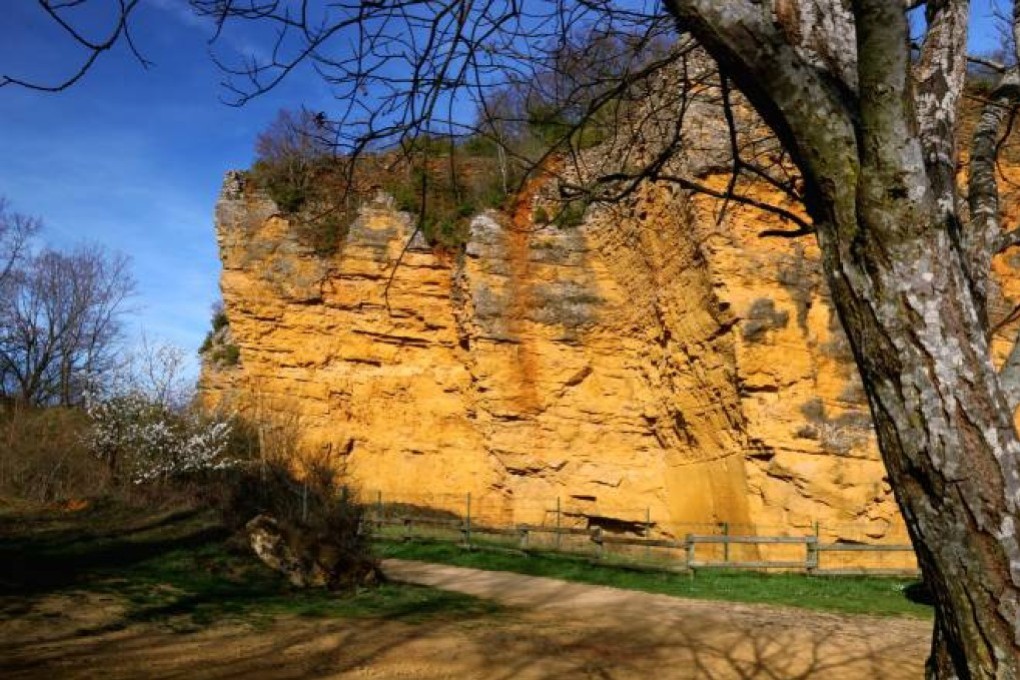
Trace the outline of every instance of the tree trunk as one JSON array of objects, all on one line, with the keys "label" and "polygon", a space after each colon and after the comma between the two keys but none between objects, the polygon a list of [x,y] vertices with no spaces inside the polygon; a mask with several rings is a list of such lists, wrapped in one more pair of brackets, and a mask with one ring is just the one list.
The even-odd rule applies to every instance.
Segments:
[{"label": "tree trunk", "polygon": [[[953,146],[921,143],[912,95],[919,92],[933,115],[951,123],[957,95],[961,41],[955,33],[938,36],[929,66],[944,71],[914,84],[903,4],[884,0],[853,0],[857,83],[839,77],[841,70],[820,71],[817,60],[803,58],[804,45],[791,43],[789,27],[778,26],[767,4],[748,1],[674,0],[666,4],[684,27],[695,35],[753,104],[798,164],[805,182],[806,206],[816,226],[825,271],[835,306],[847,332],[867,392],[881,452],[928,585],[934,595],[937,624],[928,676],[935,678],[1020,678],[1020,547],[1016,534],[1020,488],[1020,444],[993,364],[959,233],[953,182],[942,181]],[[929,20],[949,32],[965,31],[966,2],[943,0],[929,5]]]},{"label": "tree trunk", "polygon": [[1020,449],[994,370],[958,254],[945,230],[928,230],[931,238],[855,243],[844,249],[847,259],[825,258],[834,301],[848,332],[868,394],[884,460],[927,583],[935,598],[937,624],[929,673],[931,678],[1020,678],[1020,620],[1020,591],[1016,584],[1020,561],[1015,522],[1020,479],[1016,464]]},{"label": "tree trunk", "polygon": [[947,644],[945,634],[942,629],[942,622],[937,619],[934,626],[931,652],[926,664],[925,673],[927,680],[943,680],[954,679],[959,677],[956,673],[954,662]]},{"label": "tree trunk", "polygon": [[860,119],[856,136],[860,165],[852,205],[836,206],[834,229],[819,230],[836,306],[847,329],[870,401],[880,448],[927,582],[935,598],[937,629],[930,668],[933,677],[1016,678],[1020,672],[1020,548],[1015,531],[1020,491],[1020,445],[988,346],[986,327],[961,242],[950,188],[939,182],[917,133],[909,99],[911,67],[907,49],[898,49],[907,30],[901,8],[882,0],[856,0],[860,87]]}]

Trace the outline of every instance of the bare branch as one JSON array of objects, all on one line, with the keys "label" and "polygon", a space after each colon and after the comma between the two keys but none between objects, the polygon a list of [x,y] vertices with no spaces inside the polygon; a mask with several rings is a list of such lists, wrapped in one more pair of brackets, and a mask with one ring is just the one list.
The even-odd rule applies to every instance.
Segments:
[{"label": "bare branch", "polygon": [[0,74],[0,88],[7,86],[17,86],[33,90],[48,92],[59,92],[67,89],[82,79],[91,69],[103,53],[111,50],[122,40],[128,45],[128,49],[143,68],[149,68],[152,64],[139,51],[131,35],[129,24],[132,15],[141,0],[117,0],[117,20],[104,39],[94,40],[88,37],[63,14],[63,10],[71,9],[82,3],[76,0],[57,2],[53,0],[38,0],[38,4],[43,11],[64,33],[73,43],[85,51],[86,56],[76,71],[64,79],[52,84],[46,84],[29,78]]},{"label": "bare branch", "polygon": [[999,62],[981,56],[969,55],[967,57],[967,61],[975,65],[981,66],[998,73],[1003,73],[1008,69],[1005,65]]},{"label": "bare branch", "polygon": [[[1007,121],[1012,125],[1013,111],[1020,100],[1020,70],[1014,66],[1002,76],[983,108],[972,137],[970,153],[971,161],[968,182],[968,203],[971,219],[967,229],[962,235],[967,272],[982,317],[986,317],[987,279],[994,254],[1010,247],[1010,234],[1003,235],[1000,220],[1000,192],[997,176],[997,162],[1004,138],[999,136]],[[1020,25],[1020,8],[1014,6],[1013,25]]]},{"label": "bare branch", "polygon": [[[798,226],[797,235],[803,235],[815,232],[815,227],[802,217],[789,210],[752,197],[728,191],[718,191],[702,183],[689,178],[670,174],[655,173],[640,175],[640,179],[650,181],[661,181],[676,184],[686,190],[722,200],[727,200],[759,209],[777,216]],[[618,173],[597,178],[600,183],[609,183],[633,181],[636,176]],[[760,234],[764,236],[786,235],[792,232],[778,232],[771,230],[766,230]],[[583,192],[583,187],[572,187]]]},{"label": "bare branch", "polygon": [[[708,0],[672,0],[666,5],[682,25],[688,26],[776,134],[804,178],[806,206],[816,224],[828,224],[832,218],[817,209],[836,194],[850,190],[858,158],[855,126],[844,95],[833,88],[831,82],[797,51],[768,19],[760,6],[747,0],[719,4]],[[844,149],[847,154],[834,163],[831,152]],[[789,88],[790,82],[797,82],[797,87]]]}]

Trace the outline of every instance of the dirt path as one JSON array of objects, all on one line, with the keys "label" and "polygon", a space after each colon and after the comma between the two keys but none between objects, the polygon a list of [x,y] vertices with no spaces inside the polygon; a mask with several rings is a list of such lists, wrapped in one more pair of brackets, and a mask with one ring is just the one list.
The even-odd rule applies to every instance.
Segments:
[{"label": "dirt path", "polygon": [[930,623],[913,619],[834,615],[797,609],[692,600],[560,581],[551,579],[390,559],[384,566],[391,578],[497,600],[511,606],[525,608],[535,618],[552,623],[560,653],[592,652],[604,663],[595,677],[618,678],[788,678],[866,679],[920,678],[930,641]]},{"label": "dirt path", "polygon": [[785,678],[870,679],[920,678],[929,639],[929,624],[923,621],[828,615],[790,609],[693,601],[517,575],[390,560],[384,566],[393,578],[496,599],[512,607],[506,613],[465,618],[433,617],[423,621],[281,618],[266,626],[216,624],[197,630],[177,630],[155,623],[124,623],[123,606],[115,596],[83,592],[46,595],[19,615],[0,619],[0,677],[10,680],[29,678],[183,678],[286,678],[514,680],[588,678],[623,680]]}]

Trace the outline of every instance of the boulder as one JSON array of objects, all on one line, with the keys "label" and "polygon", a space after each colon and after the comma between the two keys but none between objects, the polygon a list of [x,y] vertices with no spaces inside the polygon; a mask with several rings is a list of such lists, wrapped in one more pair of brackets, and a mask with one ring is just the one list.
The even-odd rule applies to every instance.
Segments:
[{"label": "boulder", "polygon": [[375,584],[381,581],[381,573],[376,563],[370,556],[345,554],[340,545],[328,537],[308,529],[280,521],[268,515],[262,514],[248,522],[245,528],[251,546],[257,556],[269,567],[284,574],[293,586],[300,587],[326,587],[332,589],[350,588]]}]

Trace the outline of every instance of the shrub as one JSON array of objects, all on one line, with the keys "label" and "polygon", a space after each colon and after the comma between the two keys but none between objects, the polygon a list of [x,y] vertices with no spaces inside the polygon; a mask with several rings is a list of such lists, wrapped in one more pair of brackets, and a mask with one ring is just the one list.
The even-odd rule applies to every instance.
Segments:
[{"label": "shrub", "polygon": [[128,393],[106,399],[90,399],[86,408],[92,424],[86,438],[86,444],[94,456],[106,464],[114,478],[141,484],[168,480],[193,473],[230,467],[236,462],[226,455],[232,425],[229,419],[209,418],[192,409],[175,411],[139,393]]},{"label": "shrub", "polygon": [[396,208],[418,216],[419,227],[429,244],[444,251],[462,248],[469,234],[468,220],[481,209],[500,207],[525,176],[519,161],[510,161],[492,140],[479,135],[461,139],[425,134],[402,142],[400,148],[382,152],[364,152],[356,157],[336,156],[325,142],[330,124],[311,112],[283,110],[266,130],[259,135],[256,145],[256,160],[248,174],[251,186],[261,189],[290,220],[298,240],[321,257],[337,253],[363,205],[371,201],[380,189],[393,197]]},{"label": "shrub", "polygon": [[232,468],[219,476],[226,483],[222,488],[222,495],[216,502],[228,527],[238,530],[258,514],[267,514],[284,523],[317,530],[346,529],[353,519],[360,523],[362,510],[348,486],[344,483],[342,471],[325,464],[317,464],[307,467],[300,476],[290,463],[281,460],[257,459]]},{"label": "shrub", "polygon": [[238,346],[232,343],[228,319],[222,307],[222,303],[217,303],[213,308],[213,315],[211,319],[211,329],[206,335],[198,351],[199,355],[221,367],[230,367],[238,365],[240,361],[240,351]]},{"label": "shrub", "polygon": [[301,209],[312,197],[314,190],[315,166],[331,155],[329,146],[326,142],[319,117],[306,109],[295,111],[281,109],[270,125],[258,135],[255,146],[256,160],[250,175],[270,196],[284,213],[294,213]]},{"label": "shrub", "polygon": [[88,419],[81,410],[65,408],[0,408],[0,495],[6,498],[38,503],[45,503],[101,496],[109,489],[110,476],[106,467],[91,455],[85,443],[85,436],[89,427]]},{"label": "shrub", "polygon": [[212,349],[214,341],[214,331],[208,331],[205,336],[201,345],[198,351],[198,355],[204,355]]},{"label": "shrub", "polygon": [[225,525],[236,533],[252,528],[254,519],[259,527],[270,527],[278,531],[287,554],[302,565],[298,568],[306,572],[318,571],[326,575],[326,585],[332,588],[350,588],[378,579],[378,568],[371,549],[369,532],[365,530],[364,508],[344,481],[343,472],[323,461],[305,467],[300,476],[285,461],[263,459],[219,473],[213,504],[218,507]]},{"label": "shrub", "polygon": [[336,211],[327,207],[323,214],[308,217],[301,220],[296,226],[298,239],[307,246],[319,257],[329,257],[338,252],[348,233],[354,214],[343,211]]},{"label": "shrub", "polygon": [[455,163],[450,162],[450,149],[447,144],[446,155],[430,158],[412,157],[405,160],[382,184],[382,189],[393,197],[397,208],[410,213],[417,218],[422,234],[430,245],[440,250],[457,250],[465,244],[470,234],[469,220],[482,209],[500,206],[506,200],[506,193],[503,189],[501,176],[495,159],[482,156],[466,156],[462,148],[455,148],[452,153],[459,154]]},{"label": "shrub", "polygon": [[356,216],[363,198],[348,176],[349,164],[345,159],[334,157],[329,143],[326,124],[321,117],[305,109],[294,111],[283,109],[270,125],[256,140],[256,160],[248,174],[249,180],[272,199],[280,211],[291,218],[299,241],[309,246],[315,254],[326,257],[337,252],[351,223]]},{"label": "shrub", "polygon": [[222,303],[219,303],[213,307],[213,315],[211,319],[212,332],[216,333],[227,327],[229,324],[228,318],[223,308]]},{"label": "shrub", "polygon": [[583,201],[576,200],[565,203],[561,209],[557,212],[552,221],[557,226],[561,228],[570,228],[580,226],[583,222],[588,205]]},{"label": "shrub", "polygon": [[230,367],[238,365],[240,358],[240,351],[238,346],[233,344],[226,344],[213,354],[214,361]]},{"label": "shrub", "polygon": [[464,220],[452,219],[448,217],[438,220],[426,219],[422,227],[422,234],[430,245],[441,250],[456,250],[466,242],[469,235],[468,225]]}]

